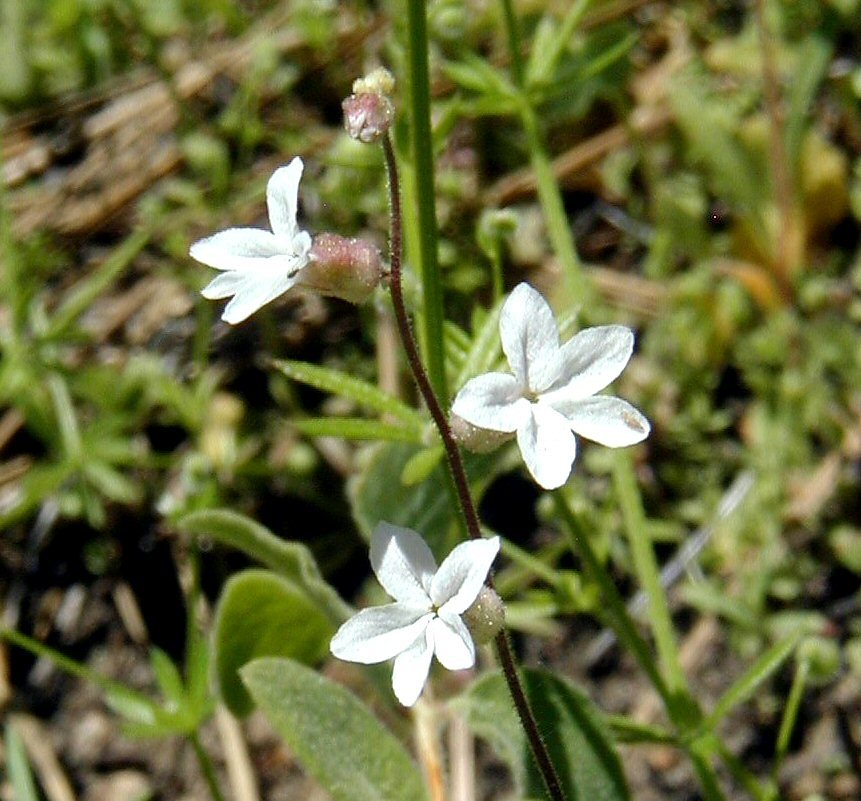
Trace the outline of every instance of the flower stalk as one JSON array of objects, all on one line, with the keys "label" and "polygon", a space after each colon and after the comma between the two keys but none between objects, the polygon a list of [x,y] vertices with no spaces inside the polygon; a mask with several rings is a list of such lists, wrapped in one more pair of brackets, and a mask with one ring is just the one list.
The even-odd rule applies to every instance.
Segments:
[{"label": "flower stalk", "polygon": [[[390,207],[390,291],[397,324],[413,377],[442,439],[449,467],[455,486],[461,511],[470,539],[481,539],[480,521],[471,494],[463,460],[444,411],[421,360],[404,301],[401,278],[402,238],[402,218],[398,166],[390,137],[386,136],[382,140],[389,185]],[[560,781],[545,744],[519,675],[507,633],[504,628],[495,638],[497,653],[516,710],[527,737],[532,754],[552,801],[566,801]]]}]

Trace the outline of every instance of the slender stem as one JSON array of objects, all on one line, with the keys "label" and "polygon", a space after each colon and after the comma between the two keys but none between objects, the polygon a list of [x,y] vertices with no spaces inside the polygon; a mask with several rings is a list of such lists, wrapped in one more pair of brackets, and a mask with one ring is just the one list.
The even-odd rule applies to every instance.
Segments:
[{"label": "slender stem", "polygon": [[[519,114],[526,136],[532,168],[535,174],[539,201],[544,213],[552,246],[562,265],[568,291],[585,303],[591,294],[591,287],[585,275],[575,246],[565,210],[562,196],[554,175],[551,162],[544,145],[538,116],[528,97],[517,18],[511,0],[502,0],[503,9],[513,80],[520,93]],[[579,18],[578,14],[569,16],[565,23],[570,22],[571,33]]]},{"label": "slender stem", "polygon": [[200,741],[198,732],[194,731],[188,736],[193,748],[211,796],[214,801],[226,801],[221,791],[215,771],[214,766],[209,755],[203,747]]},{"label": "slender stem", "polygon": [[495,639],[497,651],[508,688],[526,734],[534,758],[550,798],[554,801],[564,801],[565,797],[559,778],[541,734],[518,673],[507,630],[503,628]]},{"label": "slender stem", "polygon": [[571,510],[563,495],[559,491],[552,494],[556,509],[565,524],[563,530],[568,539],[571,550],[580,556],[588,573],[598,585],[606,614],[618,638],[632,654],[662,698],[667,708],[671,709],[672,699],[666,683],[656,667],[653,654],[645,640],[641,637],[613,580],[597,556],[581,521]]},{"label": "slender stem", "polygon": [[398,171],[394,152],[390,138],[385,136],[383,144],[389,182],[391,213],[390,252],[390,290],[397,324],[413,377],[441,436],[455,486],[460,507],[465,520],[470,539],[481,538],[479,519],[470,493],[468,480],[462,458],[449,426],[447,418],[422,363],[418,348],[407,313],[403,297],[401,277],[402,219]]},{"label": "slender stem", "polygon": [[[397,163],[390,138],[386,136],[382,141],[389,183],[391,218],[390,229],[390,289],[396,320],[414,379],[441,436],[462,513],[470,539],[481,539],[480,524],[462,457],[451,431],[448,420],[423,366],[404,302],[401,281],[402,217]],[[559,779],[539,730],[538,725],[521,682],[507,636],[504,630],[496,638],[497,651],[508,687],[527,737],[533,755],[552,801],[565,801]]]},{"label": "slender stem", "polygon": [[614,463],[614,479],[626,532],[631,550],[634,569],[648,599],[649,617],[654,634],[660,664],[671,695],[687,694],[687,681],[679,661],[677,644],[666,594],[660,580],[660,575],[651,541],[646,524],[639,493],[628,455],[623,452],[616,452]]},{"label": "slender stem", "polygon": [[765,0],[754,0],[754,17],[759,36],[762,75],[765,106],[769,122],[769,158],[776,202],[780,217],[780,229],[777,236],[777,266],[782,290],[788,294],[792,275],[796,271],[801,256],[800,233],[797,225],[798,221],[786,147],[783,132],[783,113],[780,95],[780,83],[774,56],[772,38],[766,15]]},{"label": "slender stem", "polygon": [[427,359],[430,382],[438,396],[447,404],[448,398],[447,382],[444,368],[442,283],[437,258],[437,228],[435,206],[433,147],[430,118],[431,112],[426,5],[425,0],[407,0],[407,35],[405,44],[408,54],[408,95],[410,123],[410,145],[414,194],[411,200],[415,207],[418,239],[414,256],[418,264],[422,287],[421,339]]}]

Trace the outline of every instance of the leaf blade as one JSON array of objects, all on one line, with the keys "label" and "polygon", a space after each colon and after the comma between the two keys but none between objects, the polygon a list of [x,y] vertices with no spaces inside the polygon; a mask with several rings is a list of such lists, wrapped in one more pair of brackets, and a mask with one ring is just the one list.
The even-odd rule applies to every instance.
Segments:
[{"label": "leaf blade", "polygon": [[360,701],[347,690],[290,659],[267,658],[254,661],[242,668],[241,675],[251,695],[304,767],[336,801],[426,801],[427,797],[418,770],[406,750]]}]

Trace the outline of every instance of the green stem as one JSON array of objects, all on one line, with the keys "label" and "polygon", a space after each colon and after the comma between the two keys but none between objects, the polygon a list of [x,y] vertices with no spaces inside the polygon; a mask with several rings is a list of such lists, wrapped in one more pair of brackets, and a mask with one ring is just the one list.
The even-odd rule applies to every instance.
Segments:
[{"label": "green stem", "polygon": [[[584,273],[574,242],[565,210],[562,195],[552,169],[552,165],[544,144],[538,116],[529,99],[525,78],[517,19],[513,7],[512,0],[502,0],[513,80],[520,93],[519,116],[526,136],[531,165],[535,176],[539,200],[545,217],[549,235],[553,249],[561,263],[568,293],[586,303],[591,296],[591,287]],[[570,15],[566,20],[572,31],[580,17]]]},{"label": "green stem", "polygon": [[189,735],[189,740],[192,745],[203,775],[211,795],[214,801],[225,801],[224,795],[222,794],[212,761],[209,755],[203,747],[200,741],[198,732],[196,731]]},{"label": "green stem", "polygon": [[427,363],[430,380],[437,396],[447,405],[449,399],[445,372],[443,344],[443,308],[442,283],[437,258],[437,228],[435,212],[435,199],[433,145],[430,120],[431,110],[426,9],[425,0],[407,0],[408,97],[410,124],[410,147],[412,170],[411,188],[414,194],[410,199],[410,205],[415,211],[418,238],[415,255],[422,285],[422,307],[420,339]]},{"label": "green stem", "polygon": [[785,707],[779,730],[775,749],[774,770],[775,777],[788,751],[792,733],[795,726],[809,675],[809,662],[805,659],[801,659],[798,663]]},{"label": "green stem", "polygon": [[589,535],[579,518],[575,516],[561,492],[553,492],[552,496],[557,512],[565,523],[563,531],[567,538],[572,552],[580,556],[588,573],[598,585],[607,617],[621,643],[630,651],[663,700],[668,710],[672,709],[672,698],[666,683],[656,667],[654,657],[648,645],[638,632],[624,601],[606,569],[597,556],[592,546]]},{"label": "green stem", "polygon": [[660,578],[660,574],[646,523],[639,492],[628,454],[618,450],[614,455],[614,481],[629,543],[635,572],[648,600],[649,617],[654,635],[660,666],[671,695],[675,697],[687,695],[687,682],[678,658],[678,648],[667,598]]},{"label": "green stem", "polygon": [[705,801],[725,801],[725,797],[721,789],[708,755],[702,747],[695,744],[688,748],[688,754],[700,783]]}]

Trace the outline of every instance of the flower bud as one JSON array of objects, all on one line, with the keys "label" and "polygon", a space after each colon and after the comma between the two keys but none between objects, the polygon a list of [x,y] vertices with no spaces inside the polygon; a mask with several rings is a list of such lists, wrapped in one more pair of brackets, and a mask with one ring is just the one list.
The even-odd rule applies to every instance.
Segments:
[{"label": "flower bud", "polygon": [[379,141],[389,129],[394,119],[394,108],[389,97],[394,90],[395,82],[390,72],[384,68],[377,68],[366,76],[355,81],[352,88],[353,94],[342,102],[345,129],[351,137],[365,143],[371,143]]},{"label": "flower bud", "polygon": [[310,254],[310,263],[303,269],[302,284],[322,294],[337,297],[356,304],[365,301],[378,284],[383,274],[383,266],[378,248],[368,241],[356,238],[347,238],[331,233],[324,233],[315,237]]},{"label": "flower bud", "polygon": [[507,441],[513,438],[514,434],[502,432],[481,428],[470,423],[456,414],[451,414],[449,421],[450,428],[455,441],[469,451],[480,454],[489,453],[497,449]]},{"label": "flower bud", "polygon": [[379,141],[389,129],[394,119],[394,108],[388,97],[380,94],[363,93],[351,95],[343,101],[342,106],[344,114],[344,126],[350,137],[365,143],[373,143]]},{"label": "flower bud", "polygon": [[503,627],[505,619],[505,609],[503,601],[493,589],[485,585],[481,590],[476,600],[470,608],[464,613],[463,618],[476,644],[480,645],[490,642]]}]

